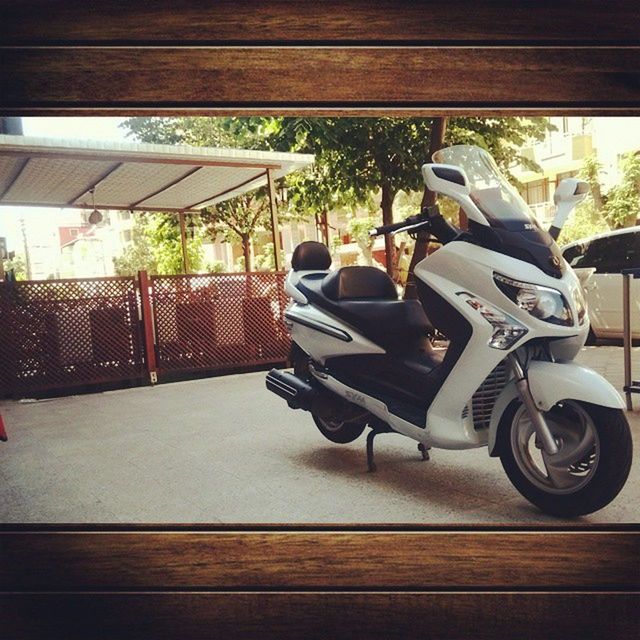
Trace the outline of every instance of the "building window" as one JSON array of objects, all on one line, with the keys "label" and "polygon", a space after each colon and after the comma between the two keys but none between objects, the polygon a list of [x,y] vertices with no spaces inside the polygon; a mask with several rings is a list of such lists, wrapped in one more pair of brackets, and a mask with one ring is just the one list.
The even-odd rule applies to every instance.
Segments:
[{"label": "building window", "polygon": [[121,238],[123,242],[130,242],[132,238],[132,230],[128,229],[121,232]]},{"label": "building window", "polygon": [[131,216],[131,215],[130,211],[126,210],[122,211],[120,211],[120,219],[123,221],[129,220]]},{"label": "building window", "polygon": [[537,204],[547,202],[548,200],[547,179],[533,181],[526,184],[523,194],[525,201],[529,204]]},{"label": "building window", "polygon": [[566,172],[562,172],[557,174],[556,177],[556,187],[563,180],[567,178],[571,178],[577,176],[578,172],[579,171],[568,171]]}]

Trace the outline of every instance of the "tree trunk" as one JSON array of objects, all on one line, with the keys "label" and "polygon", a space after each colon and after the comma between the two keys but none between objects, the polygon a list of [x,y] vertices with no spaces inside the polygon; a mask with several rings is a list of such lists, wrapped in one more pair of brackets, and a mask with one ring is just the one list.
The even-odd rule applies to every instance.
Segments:
[{"label": "tree trunk", "polygon": [[[407,283],[405,288],[404,299],[417,299],[417,292],[414,274],[414,269],[417,264],[427,256],[427,248],[430,236],[429,232],[419,232],[416,239],[413,256],[411,260],[407,277]],[[430,163],[432,155],[444,145],[444,138],[446,131],[447,121],[446,117],[434,118],[431,131],[428,159]],[[436,194],[425,187],[421,205],[421,210],[436,203]]]},{"label": "tree trunk", "polygon": [[[383,225],[388,225],[393,223],[393,202],[395,197],[395,193],[389,184],[385,182],[382,185],[382,193],[381,202]],[[393,241],[393,237],[389,234],[385,234],[386,271],[392,278],[394,277],[395,253],[395,246]]]},{"label": "tree trunk", "polygon": [[244,262],[246,272],[250,272],[252,269],[251,242],[249,234],[243,234],[241,237],[243,250]]},{"label": "tree trunk", "polygon": [[322,235],[324,244],[329,248],[330,242],[329,236],[329,232],[328,213],[326,209],[322,211],[321,215]]}]

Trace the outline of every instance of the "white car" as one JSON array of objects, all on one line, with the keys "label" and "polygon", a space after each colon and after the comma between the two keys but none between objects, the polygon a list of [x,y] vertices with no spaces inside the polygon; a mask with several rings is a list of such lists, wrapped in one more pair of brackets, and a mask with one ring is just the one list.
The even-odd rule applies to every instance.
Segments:
[{"label": "white car", "polygon": [[[590,338],[621,339],[623,330],[622,299],[622,269],[640,268],[640,226],[636,226],[604,233],[571,243],[562,248],[563,256],[576,272],[582,284],[587,299],[591,326]],[[634,339],[640,339],[640,279],[631,279],[631,326]]]}]

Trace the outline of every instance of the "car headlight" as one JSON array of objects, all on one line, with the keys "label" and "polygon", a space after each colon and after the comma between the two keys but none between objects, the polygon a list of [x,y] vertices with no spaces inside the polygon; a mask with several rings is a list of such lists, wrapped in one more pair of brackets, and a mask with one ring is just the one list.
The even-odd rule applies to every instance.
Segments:
[{"label": "car headlight", "polygon": [[487,321],[493,328],[493,332],[488,344],[492,348],[503,350],[509,349],[513,345],[528,332],[527,328],[512,317],[506,314],[487,302],[472,295],[466,292],[459,292],[456,294],[463,299]]},{"label": "car headlight", "polygon": [[494,281],[501,291],[520,308],[526,311],[536,318],[554,324],[565,326],[573,326],[574,322],[572,313],[568,303],[560,291],[544,286],[517,281],[494,272]]}]

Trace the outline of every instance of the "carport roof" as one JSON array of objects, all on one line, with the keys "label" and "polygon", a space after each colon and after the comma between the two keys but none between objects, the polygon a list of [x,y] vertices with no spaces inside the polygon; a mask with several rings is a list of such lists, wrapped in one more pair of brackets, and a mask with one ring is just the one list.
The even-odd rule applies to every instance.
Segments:
[{"label": "carport roof", "polygon": [[0,205],[90,208],[94,206],[91,190],[94,189],[95,207],[103,209],[158,211],[195,211],[259,187],[267,182],[267,170],[271,169],[275,179],[313,163],[314,155],[237,149],[164,145],[141,143],[121,143],[0,135]]}]

